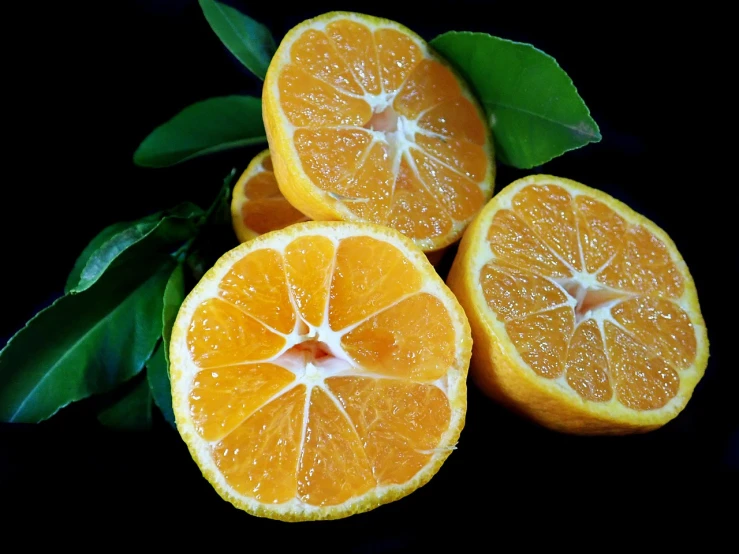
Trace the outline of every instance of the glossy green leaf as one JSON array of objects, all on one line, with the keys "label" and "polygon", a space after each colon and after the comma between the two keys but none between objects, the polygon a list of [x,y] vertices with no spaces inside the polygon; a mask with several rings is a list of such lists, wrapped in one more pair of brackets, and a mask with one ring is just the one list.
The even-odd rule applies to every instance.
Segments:
[{"label": "glossy green leaf", "polygon": [[180,307],[185,298],[184,272],[182,264],[178,264],[172,273],[167,283],[163,296],[162,327],[162,337],[165,348],[165,359],[169,362],[169,342],[171,337],[172,329]]},{"label": "glossy green leaf", "polygon": [[231,225],[231,199],[234,181],[236,177],[236,170],[234,167],[224,179],[220,189],[216,197],[206,212],[205,219],[207,225]]},{"label": "glossy green leaf", "polygon": [[153,397],[154,401],[161,411],[166,421],[174,427],[176,427],[172,404],[171,390],[170,381],[168,373],[168,363],[165,357],[166,348],[161,340],[152,356],[146,363],[147,371],[148,386]]},{"label": "glossy green leaf", "polygon": [[260,99],[248,96],[227,96],[208,99],[188,106],[168,121],[158,127],[144,139],[134,154],[134,161],[138,166],[153,167],[164,167],[182,162],[199,156],[225,150],[267,142],[263,123]]},{"label": "glossy green leaf", "polygon": [[106,241],[119,232],[124,230],[132,224],[131,222],[117,222],[105,228],[93,238],[76,260],[72,270],[69,275],[65,287],[65,292],[69,292],[79,284],[82,271],[92,254],[98,250]]},{"label": "glossy green leaf", "polygon": [[37,422],[46,419],[71,402],[111,390],[138,373],[150,357],[162,331],[163,292],[173,269],[170,257],[158,261],[147,260],[148,278],[142,279],[138,271],[120,272],[107,272],[91,287],[77,294],[68,294],[37,314],[11,339],[0,353],[0,422]]},{"label": "glossy green leaf", "polygon": [[238,241],[234,232],[231,219],[230,205],[233,183],[236,177],[236,170],[234,168],[225,179],[215,199],[209,208],[205,217],[206,222],[188,254],[186,261],[193,277],[197,281],[202,277],[205,271],[211,267],[222,254],[238,245]]},{"label": "glossy green leaf", "polygon": [[178,264],[172,273],[165,288],[163,296],[162,325],[162,339],[153,356],[147,363],[147,375],[151,391],[155,402],[162,412],[166,420],[174,427],[175,425],[172,403],[169,375],[169,344],[172,330],[177,314],[185,296],[184,270],[182,264]]},{"label": "glossy green leaf", "polygon": [[264,79],[272,57],[276,49],[276,43],[269,30],[263,25],[230,6],[215,0],[199,0],[200,5],[207,20],[213,30],[227,48],[244,66],[261,79]]},{"label": "glossy green leaf", "polygon": [[487,113],[496,147],[496,156],[502,163],[526,169],[540,165],[566,152],[600,140],[600,131],[570,78],[552,57],[530,45],[506,40],[483,33],[453,31],[442,34],[431,41],[431,45],[444,57],[454,65],[473,88]]},{"label": "glossy green leaf", "polygon": [[144,265],[150,258],[172,253],[186,241],[195,236],[198,226],[203,220],[204,213],[196,204],[184,203],[155,217],[150,216],[123,226],[94,250],[89,256],[80,273],[76,285],[69,287],[73,274],[68,281],[68,291],[79,292],[89,288],[110,268],[120,268],[124,271],[130,271],[129,264]]},{"label": "glossy green leaf", "polygon": [[116,402],[98,414],[98,419],[104,426],[119,430],[132,431],[141,431],[151,428],[152,420],[152,399],[147,380],[142,379],[125,395]]}]

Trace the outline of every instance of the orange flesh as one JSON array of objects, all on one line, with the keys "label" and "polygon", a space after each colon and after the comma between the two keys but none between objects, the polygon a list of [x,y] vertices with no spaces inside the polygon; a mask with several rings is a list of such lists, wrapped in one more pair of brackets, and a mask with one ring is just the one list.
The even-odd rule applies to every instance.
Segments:
[{"label": "orange flesh", "polygon": [[684,288],[682,275],[669,255],[666,245],[643,226],[628,223],[608,206],[584,194],[574,197],[561,186],[530,185],[520,190],[512,199],[510,209],[500,209],[494,217],[487,237],[494,259],[481,268],[480,283],[487,304],[504,324],[510,338],[521,357],[539,376],[551,379],[563,376],[568,386],[587,401],[604,402],[615,398],[624,405],[635,410],[659,409],[678,393],[680,373],[694,362],[697,350],[695,330],[688,316],[678,303]]},{"label": "orange flesh", "polygon": [[319,235],[296,238],[280,251],[268,248],[253,251],[234,264],[219,284],[218,297],[204,301],[195,311],[187,338],[192,359],[198,368],[189,397],[190,411],[200,437],[210,442],[213,459],[228,483],[241,494],[266,503],[283,503],[296,498],[314,506],[337,505],[381,485],[402,483],[413,477],[431,458],[449,424],[452,412],[446,394],[435,384],[455,363],[455,332],[449,312],[435,296],[422,291],[422,275],[397,248],[379,239],[357,236],[335,241]]},{"label": "orange flesh", "polygon": [[241,215],[244,226],[258,234],[263,234],[270,231],[281,229],[294,223],[308,220],[305,216],[288,202],[281,193],[274,175],[270,156],[266,156],[262,161],[262,166],[259,171],[249,178],[243,186],[243,192],[244,200],[241,206]]},{"label": "orange flesh", "polygon": [[489,161],[485,150],[486,134],[484,123],[476,108],[463,94],[456,77],[441,63],[426,56],[414,40],[395,29],[381,28],[373,31],[363,24],[348,20],[330,22],[323,30],[308,30],[298,37],[291,46],[289,62],[282,67],[278,79],[281,107],[290,124],[295,127],[293,141],[304,171],[313,184],[344,204],[345,208],[361,219],[393,226],[411,238],[432,239],[449,233],[455,221],[467,221],[482,207],[486,198],[479,185],[487,175]]}]

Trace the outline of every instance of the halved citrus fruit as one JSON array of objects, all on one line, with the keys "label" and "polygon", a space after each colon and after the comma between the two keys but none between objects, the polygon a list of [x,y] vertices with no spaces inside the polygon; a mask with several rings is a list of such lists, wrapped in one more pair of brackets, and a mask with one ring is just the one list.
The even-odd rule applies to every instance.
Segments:
[{"label": "halved citrus fruit", "polygon": [[585,434],[638,432],[658,428],[673,418],[685,407],[708,362],[708,340],[693,281],[684,261],[669,236],[656,225],[609,195],[569,180],[541,174],[516,181],[497,194],[471,224],[460,245],[448,281],[470,319],[474,339],[472,376],[485,392],[547,426],[560,431]]},{"label": "halved citrus fruit", "polygon": [[434,251],[455,242],[476,213],[493,194],[494,158],[484,115],[463,81],[415,33],[392,21],[354,13],[332,12],[299,24],[285,36],[271,62],[263,89],[263,115],[278,184],[289,202],[314,220],[355,220],[389,225],[409,237],[425,251]]},{"label": "halved citrus fruit", "polygon": [[470,330],[463,310],[426,258],[407,238],[389,228],[363,223],[333,222],[305,222],[262,235],[226,253],[190,293],[177,314],[170,348],[172,397],[177,426],[195,461],[222,497],[252,514],[285,520],[333,519],[368,510],[406,495],[430,480],[454,447],[463,425],[466,408],[466,378],[471,350]]},{"label": "halved citrus fruit", "polygon": [[267,232],[280,229],[294,223],[308,220],[308,218],[290,204],[281,193],[274,175],[269,149],[263,151],[254,157],[235,185],[233,190],[231,208],[233,228],[240,242],[244,242]]}]

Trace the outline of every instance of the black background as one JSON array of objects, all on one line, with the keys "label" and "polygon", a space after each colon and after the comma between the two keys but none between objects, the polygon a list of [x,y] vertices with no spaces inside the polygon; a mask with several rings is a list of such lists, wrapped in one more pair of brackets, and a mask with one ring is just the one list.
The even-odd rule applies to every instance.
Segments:
[{"label": "black background", "polygon": [[[703,169],[708,132],[696,123],[698,112],[712,112],[694,93],[716,82],[683,32],[701,25],[699,14],[674,14],[668,25],[660,11],[646,12],[637,5],[600,3],[586,10],[551,5],[547,10],[522,2],[418,2],[417,7],[396,1],[371,3],[234,4],[269,27],[277,39],[303,19],[334,9],[355,10],[396,19],[429,39],[446,30],[476,30],[531,43],[555,57],[573,80],[601,129],[603,141],[567,154],[535,170],[578,180],[616,196],[669,232],[694,275],[711,343],[709,367],[685,411],[662,429],[646,435],[616,438],[582,438],[555,434],[518,419],[470,388],[468,418],[457,449],[430,483],[406,499],[342,521],[291,525],[250,517],[221,500],[201,476],[178,435],[156,413],[155,430],[137,435],[102,430],[83,405],[69,407],[41,426],[2,425],[0,439],[0,493],[15,515],[45,521],[102,522],[97,529],[126,530],[123,536],[142,528],[190,537],[218,526],[230,542],[249,535],[310,542],[319,548],[361,552],[413,550],[446,525],[459,532],[474,527],[470,502],[482,500],[502,533],[513,533],[506,525],[519,520],[561,522],[572,527],[586,512],[600,513],[615,502],[645,508],[661,504],[655,491],[676,487],[690,492],[706,487],[719,472],[738,469],[736,362],[730,342],[737,330],[736,320],[726,317],[734,310],[739,254],[725,194],[736,181],[709,178]],[[64,281],[78,253],[103,226],[190,200],[206,206],[231,166],[242,170],[258,148],[223,154],[161,170],[135,168],[131,160],[136,146],[153,128],[190,103],[213,96],[239,93],[260,95],[260,83],[235,61],[212,33],[195,1],[139,1],[60,4],[53,8],[28,3],[5,22],[22,21],[34,30],[9,56],[5,73],[11,98],[5,129],[16,145],[5,158],[2,213],[4,299],[0,332],[3,343],[32,315],[62,293]],[[529,172],[500,167],[496,189]],[[581,507],[575,516],[554,499],[553,487]],[[152,523],[163,516],[181,518],[162,528]],[[340,535],[354,538],[350,543],[335,542]]]}]

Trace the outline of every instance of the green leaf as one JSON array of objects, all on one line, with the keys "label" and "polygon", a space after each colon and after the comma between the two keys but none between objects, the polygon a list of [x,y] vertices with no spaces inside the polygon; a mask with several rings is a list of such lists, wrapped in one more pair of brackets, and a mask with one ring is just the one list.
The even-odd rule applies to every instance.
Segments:
[{"label": "green leaf", "polygon": [[72,270],[69,275],[65,287],[65,293],[69,292],[79,283],[82,271],[92,254],[109,239],[114,235],[130,226],[131,222],[117,222],[105,228],[93,238],[76,260]]},{"label": "green leaf", "polygon": [[68,294],[37,314],[11,339],[0,353],[0,422],[39,422],[49,417],[68,404],[95,394],[109,391],[138,373],[150,356],[162,332],[163,293],[172,270],[171,258],[166,257],[157,264],[148,266],[150,276],[145,279],[134,279],[135,272],[126,273],[124,278],[107,271],[93,286],[77,294]]},{"label": "green leaf", "polygon": [[189,252],[186,261],[194,280],[200,280],[206,270],[211,267],[220,256],[238,244],[232,225],[230,207],[233,182],[236,177],[236,170],[232,169],[228,176],[224,179],[223,184],[216,197],[206,213],[205,222],[201,232],[195,240],[192,248]]},{"label": "green leaf", "polygon": [[185,298],[184,273],[183,266],[179,263],[170,276],[165,288],[163,296],[162,325],[162,337],[165,348],[165,358],[169,363],[169,342],[171,337],[172,329],[180,307]]},{"label": "green leaf", "polygon": [[263,124],[260,99],[248,96],[228,96],[208,99],[188,106],[168,121],[158,127],[144,139],[134,154],[134,163],[146,167],[164,167],[182,162],[199,156],[225,150],[267,142]]},{"label": "green leaf", "polygon": [[276,43],[268,29],[264,26],[230,6],[214,0],[199,0],[200,5],[207,20],[213,30],[223,43],[244,66],[261,79],[264,80],[268,67],[276,49]]},{"label": "green leaf", "polygon": [[168,373],[168,363],[165,357],[167,347],[164,346],[164,342],[161,340],[152,357],[146,362],[148,385],[154,400],[154,401],[161,411],[165,419],[172,427],[176,428],[175,420],[172,406],[172,402],[170,381]]},{"label": "green leaf", "polygon": [[169,344],[173,325],[180,307],[185,297],[184,270],[182,264],[178,264],[170,276],[163,294],[162,327],[162,339],[153,356],[147,363],[147,377],[149,381],[149,386],[155,402],[162,412],[166,420],[175,428],[175,423],[172,405],[171,390],[169,376]]},{"label": "green leaf", "polygon": [[233,167],[229,174],[225,177],[220,189],[216,197],[206,213],[205,218],[206,224],[211,225],[231,225],[231,198],[233,187],[233,182],[236,176],[236,169]]},{"label": "green leaf", "polygon": [[134,431],[146,430],[151,428],[152,418],[152,399],[146,379],[142,379],[124,396],[116,402],[98,414],[98,419],[104,426],[119,430]]},{"label": "green leaf", "polygon": [[552,57],[530,45],[506,40],[483,33],[453,31],[442,34],[431,41],[431,45],[443,56],[453,64],[472,87],[486,110],[496,146],[496,156],[502,163],[525,169],[540,165],[566,152],[602,140],[598,127],[569,77]]},{"label": "green leaf", "polygon": [[157,214],[123,225],[120,229],[101,244],[89,256],[80,273],[76,284],[69,288],[73,274],[68,281],[68,292],[80,292],[90,287],[110,268],[125,267],[125,271],[131,271],[131,264],[146,269],[149,259],[165,254],[173,253],[185,241],[195,237],[199,223],[203,220],[204,213],[196,204],[184,203],[161,214]]}]

